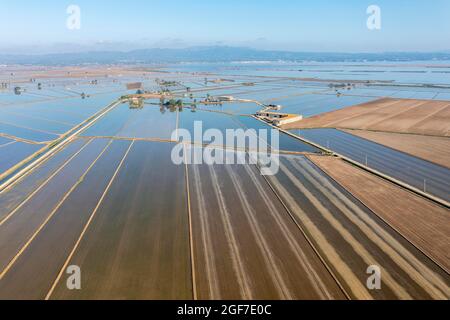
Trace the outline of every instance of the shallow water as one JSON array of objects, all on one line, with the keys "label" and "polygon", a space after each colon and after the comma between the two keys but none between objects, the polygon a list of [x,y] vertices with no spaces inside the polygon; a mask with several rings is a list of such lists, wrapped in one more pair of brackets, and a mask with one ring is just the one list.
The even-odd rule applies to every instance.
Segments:
[{"label": "shallow water", "polygon": [[349,106],[371,101],[377,98],[372,97],[344,96],[337,96],[333,94],[328,95],[322,94],[311,94],[302,96],[278,100],[274,103],[283,105],[282,112],[288,113],[299,114],[308,117],[344,108]]},{"label": "shallow water", "polygon": [[18,127],[7,123],[2,123],[0,119],[0,132],[13,136],[20,138],[37,142],[44,142],[54,140],[59,137],[55,134],[48,132],[42,132],[22,127]]},{"label": "shallow water", "polygon": [[[295,138],[281,132],[279,132],[279,150],[299,152],[320,152],[320,150]],[[265,124],[258,120],[251,117],[239,117],[238,120],[241,123],[247,128],[258,130],[263,129],[269,130],[273,128]],[[269,142],[269,145],[273,146],[272,138],[269,132],[267,136],[261,137],[261,138]]]},{"label": "shallow water", "polygon": [[289,130],[293,133],[330,149],[359,162],[388,175],[405,182],[423,191],[425,191],[448,201],[450,200],[450,170],[443,167],[401,152],[361,138],[343,132],[335,129],[309,129],[307,130]]},{"label": "shallow water", "polygon": [[143,109],[130,109],[128,104],[122,104],[111,111],[93,126],[83,133],[84,136],[111,136],[131,138],[149,138],[170,139],[172,133],[176,128],[178,113],[177,111],[173,112],[165,109],[163,114],[158,106],[152,105],[145,105]]},{"label": "shallow water", "polygon": [[31,155],[43,147],[42,145],[34,145],[21,142],[14,142],[14,143],[4,146],[0,148],[0,175],[6,171],[22,160]]}]

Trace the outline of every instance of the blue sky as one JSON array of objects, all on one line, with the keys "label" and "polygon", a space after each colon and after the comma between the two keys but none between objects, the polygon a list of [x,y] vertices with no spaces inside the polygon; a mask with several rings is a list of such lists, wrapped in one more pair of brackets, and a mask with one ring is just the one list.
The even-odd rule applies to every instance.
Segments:
[{"label": "blue sky", "polygon": [[[274,49],[300,51],[336,51],[357,52],[450,50],[450,0],[317,0],[313,1],[287,0],[131,0],[124,1],[88,0],[74,0],[70,1],[52,0],[28,1],[20,0],[10,1],[0,0],[0,48],[4,51],[29,51],[31,45],[37,50],[47,51],[93,49],[120,49],[125,50],[148,47],[183,47],[197,45],[224,45],[249,46],[261,49]],[[366,28],[367,17],[366,8],[373,4],[380,6],[382,22],[381,30],[371,31]],[[66,29],[67,6],[77,4],[81,10],[81,30]]]}]

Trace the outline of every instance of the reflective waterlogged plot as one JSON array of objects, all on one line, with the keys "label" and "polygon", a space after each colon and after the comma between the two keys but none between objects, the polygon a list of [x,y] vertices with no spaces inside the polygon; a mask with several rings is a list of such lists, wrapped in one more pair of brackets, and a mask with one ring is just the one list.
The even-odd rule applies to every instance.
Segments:
[{"label": "reflective waterlogged plot", "polygon": [[13,93],[7,92],[0,92],[0,105],[4,105],[16,103],[30,102],[33,101],[38,100],[39,98],[32,96],[27,95],[25,94],[17,95]]},{"label": "reflective waterlogged plot", "polygon": [[[191,140],[197,143],[217,144],[221,145],[226,142],[227,133],[227,129],[233,130],[232,134],[238,134],[238,130],[254,130],[260,147],[268,145],[275,149],[286,151],[301,152],[320,152],[318,149],[284,133],[279,132],[279,139],[277,144],[272,139],[272,127],[271,127],[252,117],[248,116],[233,116],[217,112],[199,111],[193,112],[189,112],[185,109],[180,115],[180,123],[179,128],[188,130],[191,136]],[[223,136],[224,141],[208,140],[204,137],[200,135],[196,137],[194,127],[196,121],[201,125],[203,135],[207,129],[211,129],[218,130]],[[252,132],[245,132],[247,135],[246,139],[253,137]],[[230,144],[234,141],[228,141]],[[184,137],[180,137],[182,140]]]},{"label": "reflective waterlogged plot", "polygon": [[[279,132],[279,145],[278,149],[284,151],[303,152],[307,152],[318,153],[321,151],[315,147],[314,147],[284,133]],[[263,136],[259,135],[261,139],[267,142],[271,147],[275,148],[272,138],[271,132],[272,128],[268,125],[252,117],[247,117],[243,116],[236,119],[243,124],[243,126],[249,129],[254,129],[259,133],[259,130],[267,130],[267,136]],[[277,130],[276,128],[272,130]]]},{"label": "reflective waterlogged plot", "polygon": [[42,100],[54,98],[59,98],[76,97],[77,95],[76,93],[69,91],[64,88],[56,87],[51,87],[45,88],[45,87],[40,90],[36,88],[28,89],[26,93],[28,95],[30,95],[36,97],[36,99]]},{"label": "reflective waterlogged plot", "polygon": [[154,105],[146,105],[141,109],[131,109],[128,104],[121,104],[111,111],[104,117],[94,125],[84,132],[82,136],[109,136],[131,138],[156,138],[170,140],[172,134],[176,129],[178,117],[178,110],[172,112],[164,108]]},{"label": "reflective waterlogged plot", "polygon": [[279,97],[289,96],[290,95],[295,94],[300,92],[300,89],[296,89],[283,87],[268,87],[257,85],[252,89],[248,89],[248,91],[238,92],[234,95],[240,99],[246,99],[262,101],[272,99]]},{"label": "reflective waterlogged plot", "polygon": [[0,146],[0,175],[9,169],[10,169],[20,162],[33,154],[39,150],[44,147],[42,145],[30,144],[16,141],[12,141]]},{"label": "reflective waterlogged plot", "polygon": [[238,121],[236,121],[236,117],[224,113],[207,111],[191,109],[185,109],[180,113],[179,124],[179,129],[183,129],[187,130],[190,134],[193,142],[194,141],[197,143],[207,143],[210,141],[203,141],[202,131],[197,131],[199,135],[195,135],[195,127],[196,121],[201,127],[203,133],[209,129],[214,129],[219,130],[222,134],[225,139],[226,135],[226,129],[242,129],[242,127]]},{"label": "reflective waterlogged plot", "polygon": [[57,134],[50,132],[35,129],[27,127],[23,127],[15,125],[16,124],[5,123],[0,120],[0,133],[6,134],[12,136],[23,139],[38,142],[46,142],[55,140],[58,136]]},{"label": "reflective waterlogged plot", "polygon": [[289,113],[300,114],[307,117],[344,108],[345,107],[362,103],[374,100],[374,98],[372,97],[337,96],[335,95],[315,94],[311,94],[303,96],[277,100],[272,103],[283,105],[282,112]]},{"label": "reflective waterlogged plot", "polygon": [[395,93],[399,92],[399,89],[394,87],[359,87],[355,88],[352,88],[350,91],[344,90],[339,91],[345,95],[361,96],[374,97],[389,97],[395,94]]},{"label": "reflective waterlogged plot", "polygon": [[67,290],[65,276],[59,282],[51,298],[56,299],[192,299],[192,286],[189,241],[189,231],[186,186],[185,181],[185,167],[173,165],[170,158],[173,144],[167,143],[136,141],[130,151],[93,219],[68,265],[78,265],[82,271],[82,290]]},{"label": "reflective waterlogged plot", "polygon": [[421,190],[434,195],[450,202],[450,170],[441,166],[432,163],[406,154],[370,141],[333,129],[309,129],[307,130],[289,130],[293,133],[330,149],[390,176],[405,182]]},{"label": "reflective waterlogged plot", "polygon": [[4,270],[12,260],[19,250],[51,215],[53,210],[62,202],[69,191],[73,187],[108,144],[108,140],[97,140],[90,143],[77,155],[75,159],[66,166],[46,184],[43,188],[39,188],[5,216],[5,217],[0,223],[0,269]]},{"label": "reflective waterlogged plot", "polygon": [[[95,208],[130,146],[132,141],[113,141],[98,160],[86,174],[83,180],[73,191],[55,212],[53,216],[45,225],[30,244],[24,248],[14,263],[0,281],[0,297],[8,299],[45,299],[66,260],[87,223]],[[32,276],[38,273],[40,277]]]},{"label": "reflective waterlogged plot", "polygon": [[126,85],[119,83],[106,83],[102,84],[100,83],[96,85],[79,84],[77,85],[66,85],[63,89],[65,93],[67,93],[79,95],[83,93],[87,95],[92,95],[108,93],[117,92],[126,90]]},{"label": "reflective waterlogged plot", "polygon": [[315,92],[317,93],[327,91],[330,89],[328,88],[317,88],[305,87],[307,88],[297,87],[293,88],[289,87],[283,88],[276,90],[268,90],[266,89],[256,93],[239,95],[239,98],[246,99],[252,99],[269,104],[271,103],[278,104],[277,100],[288,99],[292,97],[293,100],[296,97],[311,94]]},{"label": "reflective waterlogged plot", "polygon": [[123,92],[111,93],[92,95],[84,99],[79,98],[67,99],[61,100],[60,106],[65,110],[69,110],[75,112],[79,114],[85,118],[92,115],[97,112],[104,108],[118,99],[122,95],[126,93],[124,90]]},{"label": "reflective waterlogged plot", "polygon": [[418,88],[407,90],[406,89],[393,86],[386,86],[385,88],[373,87],[361,88],[353,89],[350,91],[343,91],[342,93],[345,95],[355,96],[362,95],[360,96],[377,97],[389,97],[393,98],[414,99],[432,99],[430,100],[438,99],[441,93],[437,89],[433,89],[429,88],[428,91]]},{"label": "reflective waterlogged plot", "polygon": [[182,82],[185,87],[192,89],[197,89],[206,87],[204,80],[199,79],[198,81],[184,81]]},{"label": "reflective waterlogged plot", "polygon": [[450,93],[438,93],[436,97],[434,98],[437,100],[450,100]]},{"label": "reflective waterlogged plot", "polygon": [[257,85],[247,86],[236,83],[221,87],[214,86],[210,86],[199,89],[193,92],[196,97],[201,96],[206,97],[207,93],[211,96],[217,96],[230,95],[235,97],[240,98],[246,95],[250,95],[246,98],[251,100],[250,96],[254,95],[263,94],[266,92],[271,92],[275,93],[277,92],[281,92],[287,88],[273,87],[264,87]]},{"label": "reflective waterlogged plot", "polygon": [[249,102],[233,102],[231,103],[227,102],[220,105],[206,105],[198,104],[197,107],[198,110],[203,110],[220,112],[233,114],[236,115],[250,115],[254,114],[263,107],[255,103]]},{"label": "reflective waterlogged plot", "polygon": [[[23,95],[33,98],[32,101],[40,101],[56,99],[63,98],[72,97],[75,95],[68,92],[63,92],[56,89],[51,88],[38,90],[37,87],[28,87]],[[28,101],[24,101],[22,102],[26,102]]]},{"label": "reflective waterlogged plot", "polygon": [[395,62],[390,65],[362,65],[358,66],[346,64],[336,65],[332,65],[325,63],[312,66],[304,65],[300,66],[302,69],[301,76],[322,79],[359,80],[364,81],[370,80],[375,81],[390,81],[402,83],[428,83],[433,84],[440,83],[444,84],[449,82],[449,78],[446,67],[433,66],[434,71],[430,71],[430,67],[401,65],[401,63]]},{"label": "reflective waterlogged plot", "polygon": [[16,104],[2,107],[0,111],[11,117],[15,116],[15,121],[11,123],[14,124],[36,130],[51,131],[56,131],[56,133],[64,133],[72,127],[80,123],[115,101],[122,94],[118,93],[110,93],[91,96],[84,99],[77,97],[55,99],[26,104]]},{"label": "reflective waterlogged plot", "polygon": [[423,252],[431,258],[450,274],[450,257],[447,253],[450,239],[450,217],[448,209],[438,205],[424,198],[418,196],[408,191],[335,157],[323,156],[310,156],[309,159],[361,201],[369,208]]},{"label": "reflective waterlogged plot", "polygon": [[71,126],[73,126],[81,122],[85,119],[85,115],[80,113],[73,107],[69,108],[64,106],[64,102],[69,100],[62,100],[60,101],[52,101],[35,103],[28,105],[22,105],[4,106],[1,110],[12,113],[29,118],[35,119],[39,119],[58,123],[62,123]]},{"label": "reflective waterlogged plot", "polygon": [[15,140],[10,139],[0,136],[0,147],[3,147],[14,142]]},{"label": "reflective waterlogged plot", "polygon": [[345,299],[344,295],[308,243],[300,231],[255,166],[245,165],[189,165],[190,198],[192,217],[192,232],[197,294],[199,299]]},{"label": "reflective waterlogged plot", "polygon": [[236,94],[241,92],[242,87],[234,87],[230,88],[226,87],[222,88],[213,87],[215,88],[204,87],[206,88],[202,88],[189,92],[182,92],[178,93],[179,96],[183,96],[184,98],[188,98],[192,95],[194,99],[201,100],[207,98],[208,95],[212,97],[225,96],[236,96]]},{"label": "reflective waterlogged plot", "polygon": [[55,134],[62,134],[71,129],[72,125],[70,124],[55,120],[51,120],[44,118],[40,116],[33,116],[16,112],[13,108],[9,107],[7,111],[3,108],[0,108],[0,116],[1,122],[6,123],[12,124],[21,127],[30,128]]},{"label": "reflective waterlogged plot", "polygon": [[16,183],[14,186],[5,190],[0,193],[0,221],[31,193],[34,191],[45,181],[52,175],[79,150],[88,141],[80,139],[72,142],[63,149],[51,157]]},{"label": "reflective waterlogged plot", "polygon": [[[362,299],[448,299],[450,295],[450,278],[447,273],[380,219],[304,157],[288,157],[282,159],[279,174],[270,176],[269,180],[312,242],[351,298]],[[368,275],[367,271],[369,267],[374,267],[381,271],[381,288],[375,290],[367,286]]]}]

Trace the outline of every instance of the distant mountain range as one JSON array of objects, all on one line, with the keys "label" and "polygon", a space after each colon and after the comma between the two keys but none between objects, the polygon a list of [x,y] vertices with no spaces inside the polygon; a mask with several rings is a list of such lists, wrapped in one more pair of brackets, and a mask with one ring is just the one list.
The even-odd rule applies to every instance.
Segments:
[{"label": "distant mountain range", "polygon": [[351,62],[374,61],[409,61],[450,60],[450,51],[442,52],[402,52],[368,53],[298,52],[257,50],[249,48],[221,46],[213,46],[209,47],[194,47],[182,49],[143,49],[126,52],[112,51],[101,51],[77,53],[67,53],[32,55],[22,55],[0,54],[0,64],[22,64],[55,65],[98,64],[141,63],[165,63],[188,62],[220,62],[243,61],[297,61],[340,62],[347,61]]}]

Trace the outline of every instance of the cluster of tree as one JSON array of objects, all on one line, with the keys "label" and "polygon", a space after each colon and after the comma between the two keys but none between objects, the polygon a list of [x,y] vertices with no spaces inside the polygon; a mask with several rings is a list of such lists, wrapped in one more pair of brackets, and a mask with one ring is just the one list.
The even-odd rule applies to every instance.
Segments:
[{"label": "cluster of tree", "polygon": [[155,81],[158,85],[168,87],[175,86],[179,85],[179,82],[175,81],[169,81],[157,79],[155,79]]},{"label": "cluster of tree", "polygon": [[14,88],[14,93],[17,95],[21,95],[21,93],[25,91],[25,89],[18,86]]},{"label": "cluster of tree", "polygon": [[167,101],[162,104],[167,107],[182,107],[183,105],[183,101],[181,99],[175,100],[176,99],[171,99]]}]

